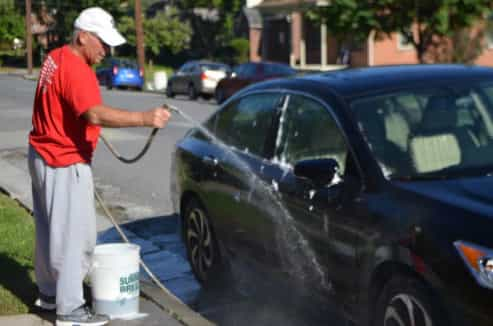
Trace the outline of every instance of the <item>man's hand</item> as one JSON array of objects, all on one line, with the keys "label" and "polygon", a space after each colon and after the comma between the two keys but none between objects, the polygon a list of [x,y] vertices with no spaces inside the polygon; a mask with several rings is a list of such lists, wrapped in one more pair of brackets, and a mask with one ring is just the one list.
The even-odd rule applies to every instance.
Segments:
[{"label": "man's hand", "polygon": [[171,116],[171,115],[169,111],[162,107],[157,107],[145,112],[143,112],[143,122],[144,126],[146,126],[156,128],[163,128],[167,123]]}]

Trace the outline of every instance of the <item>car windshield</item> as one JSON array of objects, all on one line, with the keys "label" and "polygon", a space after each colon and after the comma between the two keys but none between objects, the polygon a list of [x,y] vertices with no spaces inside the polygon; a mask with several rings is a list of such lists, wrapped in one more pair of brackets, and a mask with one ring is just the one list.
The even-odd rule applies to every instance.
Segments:
[{"label": "car windshield", "polygon": [[138,66],[136,62],[128,60],[121,60],[117,63],[119,67],[124,68],[136,69]]},{"label": "car windshield", "polygon": [[362,98],[353,101],[350,106],[356,118],[360,130],[367,142],[370,149],[387,178],[404,180],[419,179],[454,178],[468,176],[489,174],[493,173],[493,81],[487,83],[470,81],[460,86],[441,88],[419,88],[381,95]]},{"label": "car windshield", "polygon": [[201,64],[200,66],[202,71],[210,70],[227,72],[231,69],[227,66],[222,64]]}]

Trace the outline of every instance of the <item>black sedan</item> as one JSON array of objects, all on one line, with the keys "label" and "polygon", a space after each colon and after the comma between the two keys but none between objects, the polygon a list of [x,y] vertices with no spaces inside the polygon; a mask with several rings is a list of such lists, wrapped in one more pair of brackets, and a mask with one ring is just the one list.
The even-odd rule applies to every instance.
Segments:
[{"label": "black sedan", "polygon": [[493,302],[493,69],[451,65],[419,65],[354,69],[260,83],[245,89],[228,100],[203,124],[207,129],[193,129],[177,144],[172,183],[173,202],[182,219],[183,235],[194,274],[200,282],[207,284],[231,270],[229,260],[248,260],[286,277],[277,277],[335,298],[352,321],[359,325],[419,325],[492,325]]}]

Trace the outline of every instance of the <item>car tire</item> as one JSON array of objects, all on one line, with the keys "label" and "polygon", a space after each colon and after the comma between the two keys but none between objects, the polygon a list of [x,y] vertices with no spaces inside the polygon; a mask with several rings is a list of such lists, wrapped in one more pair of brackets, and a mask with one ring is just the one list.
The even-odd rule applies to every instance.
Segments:
[{"label": "car tire", "polygon": [[378,298],[375,309],[375,316],[373,326],[389,326],[393,325],[412,326],[442,326],[447,324],[432,293],[420,280],[411,276],[395,276],[384,287]]},{"label": "car tire", "polygon": [[106,87],[108,90],[112,90],[113,89],[113,85],[112,80],[111,78],[108,78],[106,83]]},{"label": "car tire", "polygon": [[172,87],[171,83],[168,83],[167,87],[166,88],[166,96],[169,98],[173,98],[175,95],[173,91],[172,92]]},{"label": "car tire", "polygon": [[196,100],[198,96],[198,94],[193,84],[190,84],[188,87],[188,96],[190,100]]},{"label": "car tire", "polygon": [[221,257],[213,229],[208,215],[204,207],[195,199],[191,199],[186,206],[183,216],[184,236],[187,254],[192,270],[197,280],[204,285],[214,283],[213,277],[217,279],[217,276],[222,274],[223,270],[223,266]]},{"label": "car tire", "polygon": [[221,87],[217,87],[215,91],[215,95],[216,103],[218,104],[222,104],[224,102],[225,98],[224,89]]}]

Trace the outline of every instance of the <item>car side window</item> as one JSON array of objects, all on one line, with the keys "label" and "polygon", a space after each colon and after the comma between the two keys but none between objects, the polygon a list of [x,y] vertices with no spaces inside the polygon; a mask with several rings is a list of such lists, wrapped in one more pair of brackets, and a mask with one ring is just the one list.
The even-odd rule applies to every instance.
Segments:
[{"label": "car side window", "polygon": [[259,156],[263,156],[265,151],[265,144],[276,115],[276,110],[281,98],[281,94],[277,93],[267,93],[246,96],[224,108],[217,116],[216,125],[216,136],[226,144],[234,147],[239,150],[251,153]]},{"label": "car side window", "polygon": [[344,173],[345,165],[348,149],[342,132],[326,107],[314,100],[300,95],[289,95],[288,104],[281,118],[280,130],[278,134],[276,156],[281,162],[289,164],[293,166],[299,161],[309,159],[333,158],[338,162],[340,174]]}]

